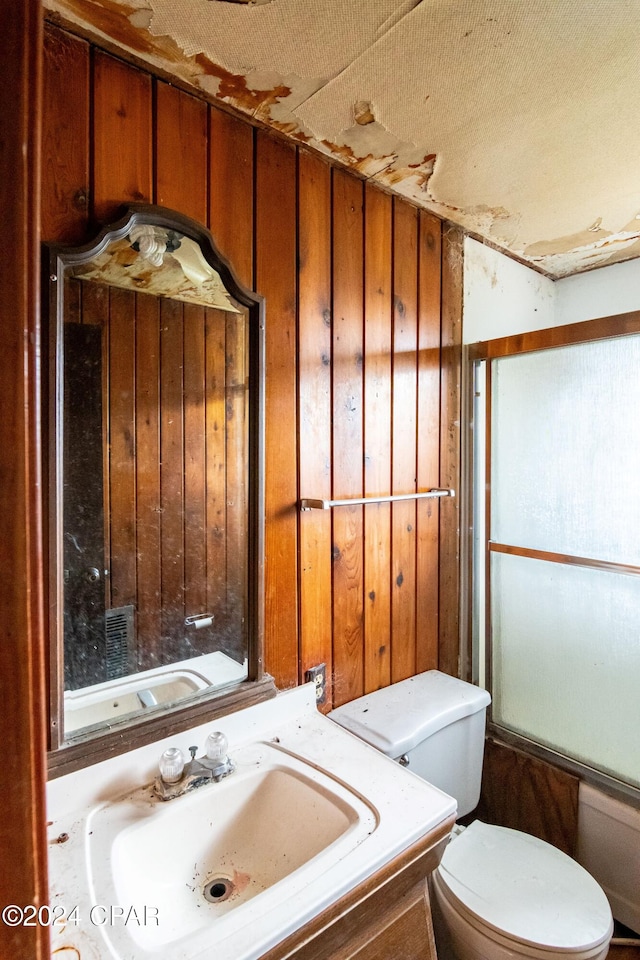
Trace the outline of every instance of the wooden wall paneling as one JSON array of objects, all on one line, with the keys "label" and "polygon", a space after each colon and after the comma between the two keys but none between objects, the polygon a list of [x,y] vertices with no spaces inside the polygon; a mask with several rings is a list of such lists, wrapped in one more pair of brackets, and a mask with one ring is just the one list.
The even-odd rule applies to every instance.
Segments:
[{"label": "wooden wall paneling", "polygon": [[[404,201],[394,200],[394,248],[393,271],[394,309],[393,342],[393,417],[392,494],[404,494],[416,491],[417,465],[417,373],[418,211]],[[416,501],[410,500],[392,504],[392,681],[398,681],[416,673]]]},{"label": "wooden wall paneling", "polygon": [[577,840],[579,779],[554,766],[507,745],[488,738],[486,742],[480,803],[473,815],[491,823],[526,832],[552,844],[571,856],[575,856]]},{"label": "wooden wall paneling", "polygon": [[226,554],[226,524],[227,516],[225,423],[226,419],[225,394],[226,314],[221,310],[207,309],[205,325],[205,369],[207,402],[205,415],[206,455],[206,609],[215,616],[216,631],[226,628],[225,616],[227,559]]},{"label": "wooden wall paneling", "polygon": [[161,544],[162,570],[162,621],[163,657],[165,662],[180,659],[185,629],[184,566],[184,437],[183,383],[184,361],[183,304],[175,300],[162,299],[160,304],[161,318],[160,346],[161,354],[160,418],[161,454]]},{"label": "wooden wall paneling", "polygon": [[266,299],[266,357],[265,544],[265,667],[281,688],[296,686],[298,678],[297,487],[297,354],[296,307],[297,286],[296,193],[296,151],[290,144],[274,139],[261,131],[257,134],[256,157],[256,265],[255,287]]},{"label": "wooden wall paneling", "polygon": [[205,225],[207,220],[208,110],[206,103],[161,81],[156,82],[155,156],[156,164],[156,203],[171,208]]},{"label": "wooden wall paneling", "polygon": [[133,202],[151,202],[153,197],[152,125],[153,121],[152,98],[152,80],[150,76],[96,49],[93,64],[94,87],[92,140],[94,152],[93,185],[93,217],[100,223],[112,221],[121,206]]},{"label": "wooden wall paneling", "polygon": [[184,436],[184,549],[185,571],[185,607],[187,616],[206,612],[206,445],[205,418],[206,404],[205,381],[205,307],[185,303],[183,307],[184,333],[184,356],[183,375],[184,387],[183,410]]},{"label": "wooden wall paneling", "polygon": [[135,443],[135,292],[113,288],[109,291],[110,297],[108,377],[110,386],[109,399],[109,464],[108,477],[110,512],[110,561],[108,565],[110,572],[112,607],[119,607],[132,604],[137,606],[135,480],[136,466]]},{"label": "wooden wall paneling", "polygon": [[[417,478],[418,490],[425,490],[439,485],[440,465],[440,362],[441,244],[442,222],[428,212],[420,211],[419,226],[418,270],[419,274],[418,305],[418,394],[417,415],[418,459]],[[449,510],[450,502],[437,500],[418,500],[417,505],[417,584],[416,633],[417,637],[416,670],[421,672],[438,667],[439,583],[439,536],[440,510]]]},{"label": "wooden wall paneling", "polygon": [[[80,322],[101,327],[102,333],[102,474],[103,480],[102,485],[104,536],[104,547],[103,568],[108,571],[110,565],[110,495],[108,479],[109,475],[109,437],[108,433],[109,419],[108,413],[109,395],[109,322],[110,300],[109,289],[107,285],[91,282],[71,281],[68,290],[77,289],[79,296]],[[105,609],[112,606],[111,590],[111,575],[104,574],[104,595]],[[73,317],[74,310],[69,316],[68,305],[70,301],[65,302],[65,322]]]},{"label": "wooden wall paneling", "polygon": [[443,230],[442,245],[441,412],[440,486],[454,489],[457,495],[441,509],[440,537],[439,638],[439,668],[450,675],[459,676],[460,659],[459,614],[460,581],[459,570],[460,532],[459,527],[461,418],[461,360],[463,277],[463,230],[448,224]]},{"label": "wooden wall paneling", "polygon": [[234,313],[228,311],[225,316],[226,337],[225,374],[225,415],[227,506],[226,536],[227,560],[227,611],[230,623],[229,652],[235,651],[238,657],[245,648],[247,613],[244,599],[248,594],[246,541],[247,537],[248,509],[247,488],[245,480],[248,451],[248,396],[246,387],[248,374],[246,365],[247,341],[244,320]]},{"label": "wooden wall paneling", "polygon": [[[206,433],[205,424],[206,404],[205,381],[205,307],[193,304],[184,304],[184,469],[184,594],[185,616],[208,613],[206,589],[207,578],[206,561]],[[196,632],[195,628],[186,629],[186,638],[196,653],[211,652],[207,642],[211,637],[212,628],[204,628]]]},{"label": "wooden wall paneling", "polygon": [[[299,487],[301,497],[330,499],[331,493],[331,169],[327,163],[303,150],[299,158],[299,279],[298,302],[299,324]],[[332,705],[332,669],[331,511],[306,511],[300,513],[300,681],[304,680],[304,671],[320,663],[326,663],[327,688],[325,710]]]},{"label": "wooden wall paneling", "polygon": [[209,215],[209,227],[220,252],[230,263],[239,281],[249,289],[254,288],[253,263],[254,153],[254,129],[245,122],[210,106]]},{"label": "wooden wall paneling", "polygon": [[44,33],[44,58],[41,203],[41,234],[43,240],[73,243],[83,242],[86,238],[89,209],[90,180],[89,175],[89,103],[90,49],[88,44],[48,24]]},{"label": "wooden wall paneling", "polygon": [[[363,316],[363,183],[341,170],[333,169],[333,450],[333,498],[363,497],[363,369],[364,347]],[[364,693],[363,581],[363,506],[340,506],[333,510],[333,558],[334,682],[334,705],[340,705]]]},{"label": "wooden wall paneling", "polygon": [[[3,744],[2,782],[3,814],[0,825],[0,842],[5,868],[0,873],[0,898],[3,904],[48,904],[45,787],[46,693],[41,500],[40,496],[39,319],[40,278],[39,220],[42,9],[39,2],[14,5],[6,2],[0,6],[0,60],[2,67],[0,102],[3,130],[0,140],[0,202],[5,230],[11,239],[0,261],[0,324],[2,331],[2,372],[0,376],[0,525],[2,536],[0,543],[0,671],[3,708],[0,715],[0,732]],[[46,926],[10,926],[0,923],[0,955],[15,960],[45,960],[49,955],[49,938]]]},{"label": "wooden wall paneling", "polygon": [[[365,187],[364,308],[365,314],[364,341],[364,496],[383,496],[391,493],[391,408],[392,300],[392,199],[368,183]],[[390,684],[391,674],[391,505],[386,503],[366,505],[364,512],[364,691],[368,692]]]},{"label": "wooden wall paneling", "polygon": [[161,595],[161,567],[160,558],[161,536],[160,455],[160,418],[159,399],[160,377],[160,346],[159,299],[139,293],[136,300],[135,337],[135,430],[137,455],[136,474],[137,600],[137,632],[139,665],[141,669],[150,669],[158,663],[161,645],[161,622],[159,602]]}]

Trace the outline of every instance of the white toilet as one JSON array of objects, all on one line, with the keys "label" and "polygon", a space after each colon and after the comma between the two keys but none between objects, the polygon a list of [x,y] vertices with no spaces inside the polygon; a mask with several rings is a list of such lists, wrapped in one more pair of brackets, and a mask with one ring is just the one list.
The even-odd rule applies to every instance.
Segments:
[{"label": "white toilet", "polygon": [[[448,947],[459,960],[599,960],[606,957],[613,928],[611,909],[602,888],[581,865],[551,845],[521,832],[475,821],[465,829],[456,827],[433,879],[438,911],[447,935]],[[485,731],[485,715],[490,699],[487,691],[434,670],[374,692],[331,711],[330,718],[458,800],[458,817],[470,813],[479,802]]]}]

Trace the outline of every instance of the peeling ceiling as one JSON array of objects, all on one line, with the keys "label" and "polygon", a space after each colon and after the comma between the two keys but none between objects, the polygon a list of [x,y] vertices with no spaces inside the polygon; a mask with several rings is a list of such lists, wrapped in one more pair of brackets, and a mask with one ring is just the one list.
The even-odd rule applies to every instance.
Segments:
[{"label": "peeling ceiling", "polygon": [[636,121],[640,94],[640,3],[636,0],[364,0],[259,0],[251,4],[218,0],[45,0],[45,7],[73,25],[121,47],[133,55],[353,169],[555,278],[640,255],[640,124]]}]

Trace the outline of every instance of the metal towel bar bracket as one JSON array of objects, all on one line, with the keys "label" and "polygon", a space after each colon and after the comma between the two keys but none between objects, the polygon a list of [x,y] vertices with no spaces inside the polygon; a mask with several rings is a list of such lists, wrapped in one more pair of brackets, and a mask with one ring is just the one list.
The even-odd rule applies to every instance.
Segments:
[{"label": "metal towel bar bracket", "polygon": [[316,509],[325,510],[340,506],[357,505],[365,505],[377,503],[392,503],[401,501],[433,498],[454,497],[456,492],[452,489],[442,488],[434,488],[429,491],[405,494],[331,500],[327,499],[316,499],[304,498],[300,500],[300,511],[307,511]]}]

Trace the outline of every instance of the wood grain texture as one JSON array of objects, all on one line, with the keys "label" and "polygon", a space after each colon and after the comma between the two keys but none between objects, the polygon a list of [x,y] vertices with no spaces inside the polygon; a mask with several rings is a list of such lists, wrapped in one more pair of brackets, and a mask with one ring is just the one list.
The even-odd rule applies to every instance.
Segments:
[{"label": "wood grain texture", "polygon": [[[392,298],[392,260],[393,238],[392,199],[367,183],[365,190],[364,306],[365,312],[364,349],[364,496],[388,495],[391,491],[392,386],[391,375],[393,323]],[[389,685],[391,677],[391,505],[384,504],[368,504],[364,510],[364,693]]]},{"label": "wood grain texture", "polygon": [[137,296],[135,337],[136,374],[135,379],[136,419],[135,430],[137,447],[145,454],[138,458],[136,473],[136,523],[137,629],[139,662],[142,669],[149,669],[159,662],[161,647],[161,619],[158,598],[161,594],[161,482],[159,385],[160,381],[160,312],[157,298],[149,296]]},{"label": "wood grain texture", "polygon": [[113,288],[110,292],[110,319],[108,364],[110,388],[109,392],[108,435],[109,464],[108,473],[110,509],[112,520],[110,534],[110,565],[111,601],[114,608],[136,603],[136,545],[135,486],[136,461],[135,452],[135,307],[136,295],[130,291]]},{"label": "wood grain texture", "polygon": [[459,514],[460,472],[461,360],[463,281],[463,231],[457,227],[448,224],[443,231],[442,244],[441,366],[440,486],[456,490],[456,496],[441,505],[439,575],[439,670],[458,677],[460,661],[459,608],[460,575],[459,566],[460,543]]},{"label": "wood grain texture", "polygon": [[229,260],[240,282],[250,289],[254,288],[253,265],[254,168],[254,130],[250,125],[214,107],[210,107],[209,132],[209,228],[221,254]]},{"label": "wood grain texture", "polygon": [[631,312],[529,332],[472,344],[469,349],[470,360],[504,357],[512,354],[529,352],[554,346],[563,346],[578,342],[586,342],[614,336],[621,336],[640,332],[640,310]]},{"label": "wood grain texture", "polygon": [[[421,210],[419,220],[418,270],[418,385],[417,408],[417,490],[425,490],[439,485],[440,469],[440,450],[439,446],[440,426],[441,309],[442,278],[441,271],[441,247],[442,221]],[[417,506],[417,565],[416,634],[416,672],[421,672],[438,667],[439,589],[439,549],[440,511],[448,511],[450,504],[439,500],[419,500]]]},{"label": "wood grain texture", "polygon": [[[3,173],[0,183],[0,200],[4,227],[12,239],[0,261],[0,319],[2,338],[0,389],[0,530],[0,615],[1,619],[0,666],[2,705],[0,728],[3,745],[2,778],[3,814],[0,826],[0,843],[5,867],[0,874],[0,899],[3,904],[47,904],[46,823],[45,792],[46,693],[45,688],[45,636],[43,622],[43,572],[40,449],[39,364],[39,301],[40,295],[39,248],[40,128],[42,65],[42,27],[40,2],[0,5],[0,60],[2,64],[0,114],[3,118],[0,157]],[[10,927],[3,923],[0,927],[0,956],[20,960],[45,960],[49,953],[46,927]]]},{"label": "wood grain texture", "polygon": [[[363,222],[363,184],[337,168],[333,173],[333,325],[332,332],[333,354],[333,454],[332,479],[334,499],[362,497],[364,441],[363,424]],[[333,614],[334,636],[334,702],[337,706],[363,693],[364,665],[363,632],[363,506],[344,506],[333,510]]]},{"label": "wood grain texture", "polygon": [[298,673],[297,480],[297,401],[296,252],[296,152],[290,145],[259,132],[257,139],[256,166],[256,289],[265,297],[268,313],[266,325],[266,353],[265,556],[265,661],[278,686],[285,688],[297,685]]},{"label": "wood grain texture", "polygon": [[155,163],[155,198],[157,203],[175,210],[194,219],[199,223],[206,224],[207,218],[208,109],[205,103],[165,83],[156,82]]},{"label": "wood grain texture", "polygon": [[240,652],[246,650],[246,625],[247,621],[246,600],[248,588],[246,561],[248,518],[247,461],[248,452],[247,341],[244,319],[229,311],[225,316],[225,475],[227,489],[226,504],[226,634],[234,638],[229,640],[230,650],[238,653],[237,659],[241,659]]},{"label": "wood grain texture", "polygon": [[[331,497],[331,222],[331,168],[310,153],[302,152],[299,159],[298,187],[299,197],[299,251],[298,306],[299,340],[298,356],[299,378],[299,483],[301,495],[325,498]],[[331,589],[331,513],[327,511],[310,511],[300,513],[300,680],[308,668],[326,663],[327,685],[325,710],[332,704],[332,675],[333,671]]]},{"label": "wood grain texture", "polygon": [[[41,231],[43,241],[53,240],[76,243],[85,241],[88,222],[90,185],[89,172],[89,155],[90,49],[87,43],[53,27],[46,31],[44,38],[43,118],[42,139]],[[68,143],[73,143],[74,150],[67,149]]]},{"label": "wood grain texture", "polygon": [[[394,199],[394,245],[403,255],[394,257],[393,290],[394,294],[393,357],[393,427],[392,494],[414,493],[417,488],[417,312],[418,212],[414,207]],[[392,505],[392,660],[391,678],[394,683],[416,673],[416,529],[417,501],[404,501]]]},{"label": "wood grain texture", "polygon": [[226,450],[225,439],[225,356],[226,324],[224,312],[212,309],[206,309],[206,331],[205,382],[208,401],[205,414],[205,444],[207,452],[206,479],[206,545],[207,567],[212,573],[207,579],[206,607],[208,611],[224,609],[226,598],[226,500],[225,467]]},{"label": "wood grain texture", "polygon": [[94,155],[93,172],[94,191],[92,212],[95,220],[103,223],[113,219],[122,205],[134,202],[150,202],[153,198],[153,142],[152,81],[150,76],[101,52],[95,51],[93,66],[93,120],[92,139]]},{"label": "wood grain texture", "polygon": [[161,597],[162,635],[165,639],[164,654],[168,662],[180,659],[181,642],[175,650],[171,649],[169,639],[174,638],[180,642],[184,631],[185,608],[184,585],[184,422],[182,414],[183,405],[184,373],[183,355],[184,321],[183,305],[177,301],[162,299],[160,306],[161,323],[160,340],[161,372],[160,393],[160,452],[162,468],[161,499],[161,566],[162,572]]},{"label": "wood grain texture", "polygon": [[577,836],[578,798],[579,779],[550,764],[489,738],[486,743],[480,804],[472,816],[488,822],[526,832],[550,843],[571,856],[575,856]]},{"label": "wood grain texture", "polygon": [[[184,359],[183,382],[184,457],[184,588],[185,616],[192,616],[212,612],[207,609],[207,583],[209,575],[206,553],[206,506],[207,494],[206,471],[207,454],[206,447],[206,409],[207,401],[205,375],[206,354],[205,319],[205,307],[185,303],[183,317],[183,353]],[[202,639],[198,634],[192,638],[187,636],[187,641],[198,650]],[[238,555],[237,546],[233,554]]]}]

